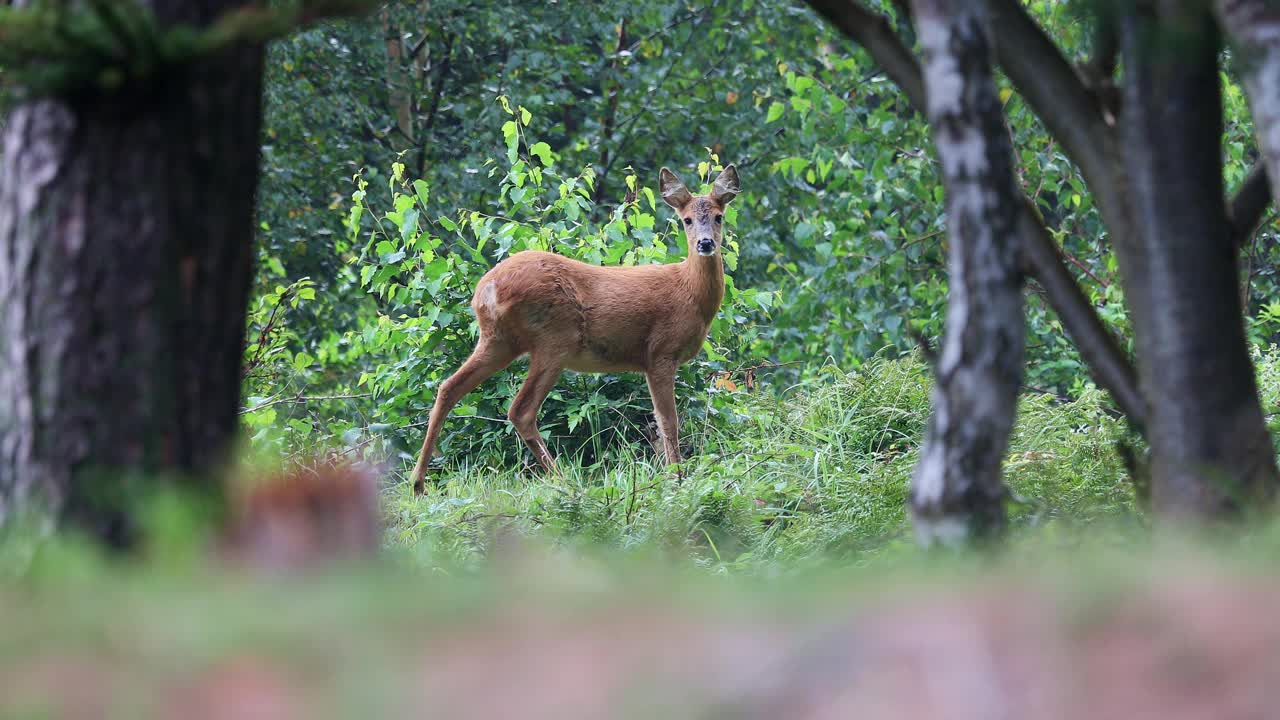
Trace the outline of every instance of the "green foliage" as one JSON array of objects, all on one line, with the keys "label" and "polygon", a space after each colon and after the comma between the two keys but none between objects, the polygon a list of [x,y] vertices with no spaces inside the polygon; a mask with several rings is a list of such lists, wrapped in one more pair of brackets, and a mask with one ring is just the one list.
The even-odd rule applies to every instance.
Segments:
[{"label": "green foliage", "polygon": [[[736,162],[748,192],[733,205],[732,286],[706,352],[682,371],[678,393],[687,446],[701,455],[752,451],[746,440],[734,450],[721,441],[754,428],[767,402],[756,394],[810,393],[830,382],[830,366],[857,372],[870,358],[898,356],[916,347],[912,335],[941,336],[947,289],[943,196],[926,124],[861,49],[852,48],[802,5],[741,0],[691,7],[666,2],[603,0],[588,14],[552,4],[476,5],[465,0],[401,1],[388,3],[380,16],[310,29],[272,47],[268,60],[258,297],[273,297],[294,278],[314,278],[316,296],[289,308],[268,382],[249,383],[250,407],[275,402],[245,416],[257,445],[293,454],[325,448],[372,453],[398,471],[416,454],[435,387],[468,355],[475,339],[469,297],[481,274],[512,251],[543,247],[596,264],[671,262],[684,252],[683,242],[650,191],[657,167],[692,168],[703,182],[718,162]],[[1018,181],[1039,210],[1089,300],[1124,343],[1129,334],[1115,257],[1089,189],[1006,79],[998,78],[1019,162]],[[566,375],[545,404],[540,427],[572,465],[596,473],[617,451],[648,459],[650,402],[639,377]],[[504,417],[524,370],[519,363],[466,397],[448,421],[441,449],[450,470],[441,479],[465,485],[510,476],[523,450]],[[1028,299],[1027,391],[1106,408],[1068,337],[1032,282]],[[1275,225],[1269,221],[1248,246],[1252,337],[1260,346],[1280,338],[1280,311],[1268,306],[1277,291]],[[1228,186],[1238,185],[1256,155],[1247,105],[1232,71],[1223,76],[1225,124],[1223,147]],[[1075,2],[1035,2],[1027,7],[1073,62],[1091,54],[1093,19]],[[877,3],[901,35],[913,38],[891,2]],[[737,507],[715,495],[716,512],[731,518]],[[891,482],[906,484],[906,459]],[[904,418],[895,433],[919,432]]]}]

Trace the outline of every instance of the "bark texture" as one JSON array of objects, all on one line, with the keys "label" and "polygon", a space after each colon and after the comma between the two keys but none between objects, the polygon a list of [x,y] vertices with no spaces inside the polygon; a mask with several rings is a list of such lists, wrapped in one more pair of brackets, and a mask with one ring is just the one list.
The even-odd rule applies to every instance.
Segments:
[{"label": "bark texture", "polygon": [[406,57],[404,40],[399,24],[394,21],[391,3],[382,7],[380,11],[387,61],[387,78],[388,100],[395,127],[391,145],[397,150],[403,150],[415,146],[415,119],[414,104],[411,97],[409,70],[405,65]]},{"label": "bark texture", "polygon": [[1219,72],[1217,62],[1219,46],[1207,4],[1193,0],[1163,0],[1123,18],[1121,37],[1125,66],[1124,108],[1121,119],[1125,164],[1131,186],[1137,250],[1145,276],[1144,293],[1125,287],[1134,310],[1142,387],[1151,409],[1147,435],[1152,448],[1152,505],[1165,518],[1228,516],[1271,499],[1277,480],[1274,454],[1263,418],[1243,327],[1232,227],[1223,198]]},{"label": "bark texture", "polygon": [[[196,479],[225,458],[236,430],[245,311],[252,267],[252,216],[258,164],[262,55],[260,47],[243,47],[181,68],[166,68],[149,79],[114,92],[26,102],[15,109],[5,125],[0,166],[0,524],[25,511],[47,512],[112,544],[127,544],[133,534],[126,503],[139,487],[129,479],[167,471]],[[162,23],[206,24],[244,0],[152,0],[148,3]]]},{"label": "bark texture", "polygon": [[[1274,179],[1280,171],[1280,4],[1272,0],[1216,0],[1215,7],[1221,25],[1235,49],[1255,125],[1259,146],[1268,175]],[[1280,199],[1280,185],[1270,183],[1273,199]]]},{"label": "bark texture", "polygon": [[924,545],[955,543],[999,534],[1005,526],[1005,490],[1001,475],[1001,465],[1014,419],[1022,372],[1024,317],[1017,237],[1020,206],[1014,182],[1012,154],[993,76],[990,37],[980,0],[916,0],[913,5],[923,52],[927,108],[945,184],[949,248],[950,293],[944,342],[936,363],[932,413],[911,488],[910,505],[917,538]]}]

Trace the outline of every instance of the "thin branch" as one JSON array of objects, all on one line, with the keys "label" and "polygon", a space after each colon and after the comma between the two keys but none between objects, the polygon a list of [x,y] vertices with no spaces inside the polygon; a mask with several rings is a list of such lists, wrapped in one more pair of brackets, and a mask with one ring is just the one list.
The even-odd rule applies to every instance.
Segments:
[{"label": "thin branch", "polygon": [[[455,419],[479,419],[504,424],[510,421],[506,418],[498,418],[474,414],[458,414],[454,413],[449,416]],[[429,424],[429,420],[426,420],[404,425],[399,427],[400,430],[424,427]]]},{"label": "thin branch", "polygon": [[1088,266],[1063,248],[1061,252],[1067,261],[1074,265],[1101,287],[1105,289],[1111,286],[1109,282],[1101,278],[1095,273]]},{"label": "thin branch", "polygon": [[312,396],[300,395],[277,398],[262,403],[250,408],[245,408],[240,411],[241,415],[249,414],[278,404],[304,404],[314,401],[336,400],[341,399],[354,399],[370,397],[372,393],[362,393],[360,394],[345,394]]},{"label": "thin branch", "polygon": [[411,47],[405,58],[410,61],[416,60],[418,56],[425,46],[431,37],[429,33],[424,33],[421,39]]},{"label": "thin branch", "polygon": [[675,28],[683,24],[710,12],[710,8],[690,11],[683,15],[673,20],[667,25],[637,40],[626,48],[626,52],[634,53],[638,48],[646,42]]},{"label": "thin branch", "polygon": [[1271,203],[1271,188],[1264,164],[1260,161],[1252,170],[1229,203],[1228,208],[1232,227],[1231,238],[1234,247],[1240,248],[1257,227]]}]

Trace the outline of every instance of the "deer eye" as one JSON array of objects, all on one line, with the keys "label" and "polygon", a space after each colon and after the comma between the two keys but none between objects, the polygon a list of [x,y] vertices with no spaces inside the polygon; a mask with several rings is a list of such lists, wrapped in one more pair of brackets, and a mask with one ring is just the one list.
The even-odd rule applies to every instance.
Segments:
[{"label": "deer eye", "polygon": [[715,219],[716,224],[721,224],[723,220],[723,216],[721,215],[717,215]]},{"label": "deer eye", "polygon": [[693,222],[691,218],[684,218],[684,224],[687,226],[691,226]]}]

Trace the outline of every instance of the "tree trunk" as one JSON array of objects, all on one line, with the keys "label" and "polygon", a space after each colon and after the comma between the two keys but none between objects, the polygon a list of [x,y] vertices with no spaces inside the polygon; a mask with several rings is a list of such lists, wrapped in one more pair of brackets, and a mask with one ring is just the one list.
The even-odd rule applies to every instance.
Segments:
[{"label": "tree trunk", "polygon": [[402,32],[398,24],[394,19],[391,4],[382,6],[381,16],[387,60],[387,77],[388,99],[391,113],[396,131],[391,144],[399,151],[415,146],[414,114],[413,105],[410,92],[409,71],[405,63],[405,50]]},{"label": "tree trunk", "polygon": [[[180,68],[166,68],[147,82],[104,93],[26,102],[13,111],[4,130],[0,174],[0,525],[28,512],[47,513],[115,546],[128,544],[135,533],[127,507],[143,474],[170,473],[196,480],[226,459],[236,431],[245,312],[252,268],[253,206],[258,170],[262,48],[244,47]],[[205,24],[244,0],[153,0],[148,3],[162,23]]]},{"label": "tree trunk", "polygon": [[1148,12],[1136,12],[1124,18],[1121,38],[1125,63],[1125,99],[1121,118],[1125,164],[1129,178],[1138,252],[1145,275],[1145,289],[1125,287],[1135,311],[1140,378],[1150,408],[1148,435],[1152,450],[1152,506],[1162,516],[1210,518],[1231,515],[1273,495],[1277,477],[1274,454],[1262,414],[1244,332],[1231,227],[1223,199],[1218,42],[1207,5],[1197,0],[1161,0]]},{"label": "tree trunk", "polygon": [[1017,241],[1019,207],[1014,183],[1012,154],[992,71],[992,49],[981,0],[914,0],[915,16],[923,50],[927,111],[945,183],[949,250],[949,301],[944,342],[936,362],[932,412],[911,489],[910,506],[917,537],[926,546],[939,542],[949,544],[999,535],[1005,526],[1005,490],[1000,471],[1014,419],[1021,378],[1025,323]]},{"label": "tree trunk", "polygon": [[[1264,164],[1271,179],[1280,177],[1280,7],[1275,2],[1266,0],[1216,0],[1215,5],[1221,24],[1234,48],[1246,90]],[[1272,182],[1270,186],[1273,199],[1280,208],[1280,183]]]}]

